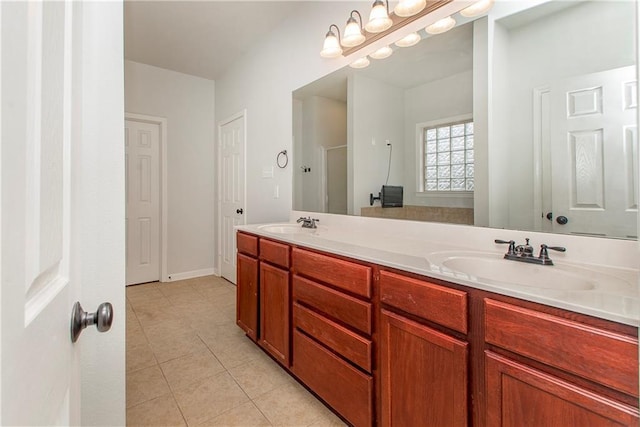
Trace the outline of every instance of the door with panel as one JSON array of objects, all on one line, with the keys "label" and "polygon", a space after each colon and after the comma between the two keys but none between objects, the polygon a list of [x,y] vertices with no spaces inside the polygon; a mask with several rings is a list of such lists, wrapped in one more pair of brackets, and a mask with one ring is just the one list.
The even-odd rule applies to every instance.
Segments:
[{"label": "door with panel", "polygon": [[125,121],[126,201],[126,285],[156,281],[160,280],[160,128],[160,124],[139,120],[129,119]]},{"label": "door with panel", "polygon": [[[125,421],[124,380],[124,190],[122,5],[116,3],[59,2],[0,2],[0,47],[2,104],[0,110],[2,138],[0,171],[1,193],[1,302],[0,425],[123,425]],[[70,331],[72,307],[81,297],[83,305],[92,312],[103,300],[112,303],[115,315],[111,331],[99,335],[93,330],[83,332],[78,342],[72,343]]]},{"label": "door with panel", "polygon": [[577,76],[550,84],[551,172],[553,177],[552,181],[553,232],[596,235],[627,238],[636,237],[638,179],[637,128],[636,121],[637,107],[635,65],[591,74]]},{"label": "door with panel", "polygon": [[220,250],[220,256],[221,276],[235,284],[237,271],[236,266],[236,244],[234,227],[246,223],[244,214],[245,204],[245,113],[243,112],[221,123],[218,129],[218,136],[220,159]]}]

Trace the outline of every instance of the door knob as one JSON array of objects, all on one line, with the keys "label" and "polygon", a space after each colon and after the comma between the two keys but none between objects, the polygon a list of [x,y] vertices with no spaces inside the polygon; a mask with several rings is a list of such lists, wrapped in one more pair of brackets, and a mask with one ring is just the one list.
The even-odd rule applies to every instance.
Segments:
[{"label": "door knob", "polygon": [[546,219],[550,220],[550,222],[553,218],[553,214],[552,212],[548,212],[546,215]]},{"label": "door knob", "polygon": [[88,313],[83,310],[80,303],[76,302],[73,307],[72,311],[71,326],[71,338],[72,342],[76,342],[82,330],[91,325],[96,325],[97,330],[100,332],[105,332],[110,329],[113,319],[113,305],[107,302],[100,304],[96,312],[94,313]]},{"label": "door knob", "polygon": [[568,222],[568,218],[564,216],[558,216],[556,220],[558,224],[563,225],[567,224]]},{"label": "door knob", "polygon": [[236,210],[236,213],[239,214],[243,214],[243,210],[244,209],[240,208]]}]

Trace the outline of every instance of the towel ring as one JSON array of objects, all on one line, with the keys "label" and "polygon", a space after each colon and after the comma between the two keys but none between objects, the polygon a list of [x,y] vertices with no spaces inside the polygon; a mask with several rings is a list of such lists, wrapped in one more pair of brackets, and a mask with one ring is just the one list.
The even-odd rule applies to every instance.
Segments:
[{"label": "towel ring", "polygon": [[[282,169],[286,168],[286,167],[288,164],[289,159],[288,158],[287,150],[283,150],[277,154],[277,166]],[[281,157],[284,157],[284,164],[281,164]]]}]

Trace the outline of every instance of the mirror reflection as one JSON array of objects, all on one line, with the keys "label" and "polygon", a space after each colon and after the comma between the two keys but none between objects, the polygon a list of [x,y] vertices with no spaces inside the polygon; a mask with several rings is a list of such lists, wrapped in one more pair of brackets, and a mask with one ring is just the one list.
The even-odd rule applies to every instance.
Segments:
[{"label": "mirror reflection", "polygon": [[[293,208],[297,210],[467,224],[491,227],[631,239],[637,237],[637,92],[636,88],[635,3],[624,1],[552,1],[542,2],[498,2],[488,15],[472,21],[455,15],[458,25],[447,33],[432,36],[421,30],[422,42],[407,48],[395,47],[390,58],[375,60],[365,69],[344,68],[293,92],[294,176]],[[383,188],[402,187],[402,207],[386,207],[378,199]]]}]

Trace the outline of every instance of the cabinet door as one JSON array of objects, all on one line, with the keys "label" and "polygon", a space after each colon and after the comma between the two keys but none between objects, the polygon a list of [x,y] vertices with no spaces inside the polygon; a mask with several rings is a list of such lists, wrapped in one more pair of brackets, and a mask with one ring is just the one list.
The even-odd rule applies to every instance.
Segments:
[{"label": "cabinet door", "polygon": [[491,352],[486,351],[487,413],[487,426],[517,427],[562,426],[638,426],[638,410],[583,389],[565,381]]},{"label": "cabinet door", "polygon": [[393,313],[382,310],[381,321],[380,362],[382,409],[381,407],[382,426],[466,426],[468,410],[467,389],[467,361],[468,349],[466,343]]},{"label": "cabinet door", "polygon": [[241,327],[252,340],[257,341],[258,335],[258,260],[242,254],[237,254],[237,298],[236,315],[237,325]]},{"label": "cabinet door", "polygon": [[289,272],[262,262],[260,262],[260,337],[259,344],[285,366],[289,366],[290,328],[290,295]]}]

